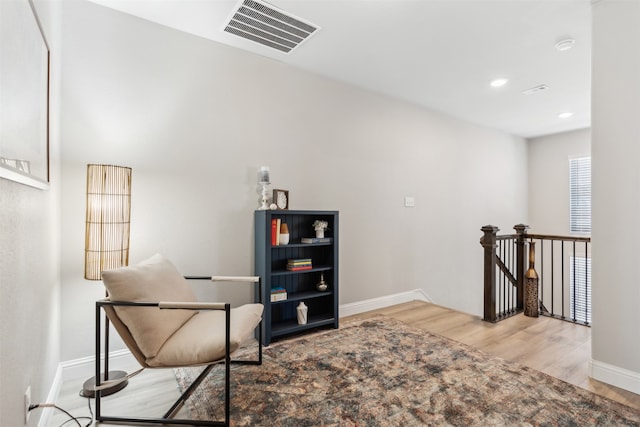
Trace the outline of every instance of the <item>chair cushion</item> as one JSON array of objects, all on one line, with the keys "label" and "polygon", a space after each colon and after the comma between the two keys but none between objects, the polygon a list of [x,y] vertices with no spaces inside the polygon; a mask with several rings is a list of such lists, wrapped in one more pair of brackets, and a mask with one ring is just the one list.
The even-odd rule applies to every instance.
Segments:
[{"label": "chair cushion", "polygon": [[[155,357],[146,360],[149,367],[170,367],[207,364],[224,358],[225,352],[225,312],[218,310],[203,311],[194,316],[167,340]],[[240,307],[231,309],[230,336],[230,352],[234,352],[246,341],[250,338],[261,319],[263,308],[263,304],[247,304]]]},{"label": "chair cushion", "polygon": [[[196,300],[192,289],[184,278],[171,263],[161,255],[157,254],[152,257],[135,265],[102,272],[102,277],[110,298],[113,301],[152,302],[168,301],[173,302],[192,302]],[[197,312],[190,310],[161,310],[156,307],[116,307],[117,314],[130,331],[139,348],[148,359],[154,357],[169,337],[191,318]]]}]

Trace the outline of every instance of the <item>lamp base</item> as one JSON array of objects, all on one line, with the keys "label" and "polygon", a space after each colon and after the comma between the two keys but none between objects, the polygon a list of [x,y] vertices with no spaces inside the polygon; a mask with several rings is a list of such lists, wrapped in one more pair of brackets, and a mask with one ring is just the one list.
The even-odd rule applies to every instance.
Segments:
[{"label": "lamp base", "polygon": [[[95,394],[96,376],[84,381],[83,388],[80,393],[81,397],[91,398],[95,398]],[[121,390],[127,386],[129,380],[125,380],[110,387],[105,388],[101,390],[101,396],[107,396],[115,393]],[[116,380],[124,378],[128,375],[125,371],[108,371],[108,380]],[[104,381],[105,375],[104,372],[101,376],[101,381]]]}]

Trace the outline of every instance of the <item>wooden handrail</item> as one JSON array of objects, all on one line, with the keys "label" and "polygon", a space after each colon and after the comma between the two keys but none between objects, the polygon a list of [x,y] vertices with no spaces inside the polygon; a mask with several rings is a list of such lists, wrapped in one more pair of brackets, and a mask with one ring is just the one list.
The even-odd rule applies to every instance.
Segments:
[{"label": "wooden handrail", "polygon": [[[533,239],[556,240],[561,240],[581,242],[590,242],[592,237],[580,236],[567,236],[557,235],[535,234],[528,234],[527,232],[526,237],[528,239]],[[518,234],[507,234],[503,235],[496,236],[496,240],[505,240],[517,238]]]},{"label": "wooden handrail", "polygon": [[572,241],[581,242],[591,242],[591,237],[571,236],[552,235],[536,234],[528,234],[525,236],[529,239],[559,240]]}]

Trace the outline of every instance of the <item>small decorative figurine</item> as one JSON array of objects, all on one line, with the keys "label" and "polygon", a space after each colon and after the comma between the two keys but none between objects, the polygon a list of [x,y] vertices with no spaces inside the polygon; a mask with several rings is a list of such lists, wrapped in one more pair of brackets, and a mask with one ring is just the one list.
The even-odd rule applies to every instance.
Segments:
[{"label": "small decorative figurine", "polygon": [[324,279],[324,275],[325,274],[321,273],[320,282],[319,281],[316,285],[316,289],[321,292],[323,292],[327,290],[328,286]]},{"label": "small decorative figurine", "polygon": [[316,238],[324,238],[324,233],[328,228],[328,223],[327,221],[319,220],[315,220],[313,224],[311,225],[313,226],[316,233]]}]

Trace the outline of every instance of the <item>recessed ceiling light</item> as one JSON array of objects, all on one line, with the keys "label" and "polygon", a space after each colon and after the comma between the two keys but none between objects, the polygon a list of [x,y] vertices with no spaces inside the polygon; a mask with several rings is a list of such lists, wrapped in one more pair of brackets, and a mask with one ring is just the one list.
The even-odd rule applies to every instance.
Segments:
[{"label": "recessed ceiling light", "polygon": [[573,116],[573,113],[571,112],[563,112],[559,114],[558,113],[558,118],[563,119],[565,119],[569,118]]},{"label": "recessed ceiling light", "polygon": [[490,82],[490,86],[496,88],[504,86],[508,81],[508,79],[504,78],[496,78]]},{"label": "recessed ceiling light", "polygon": [[572,47],[576,40],[569,38],[558,41],[555,46],[558,51],[566,51],[572,48]]}]

